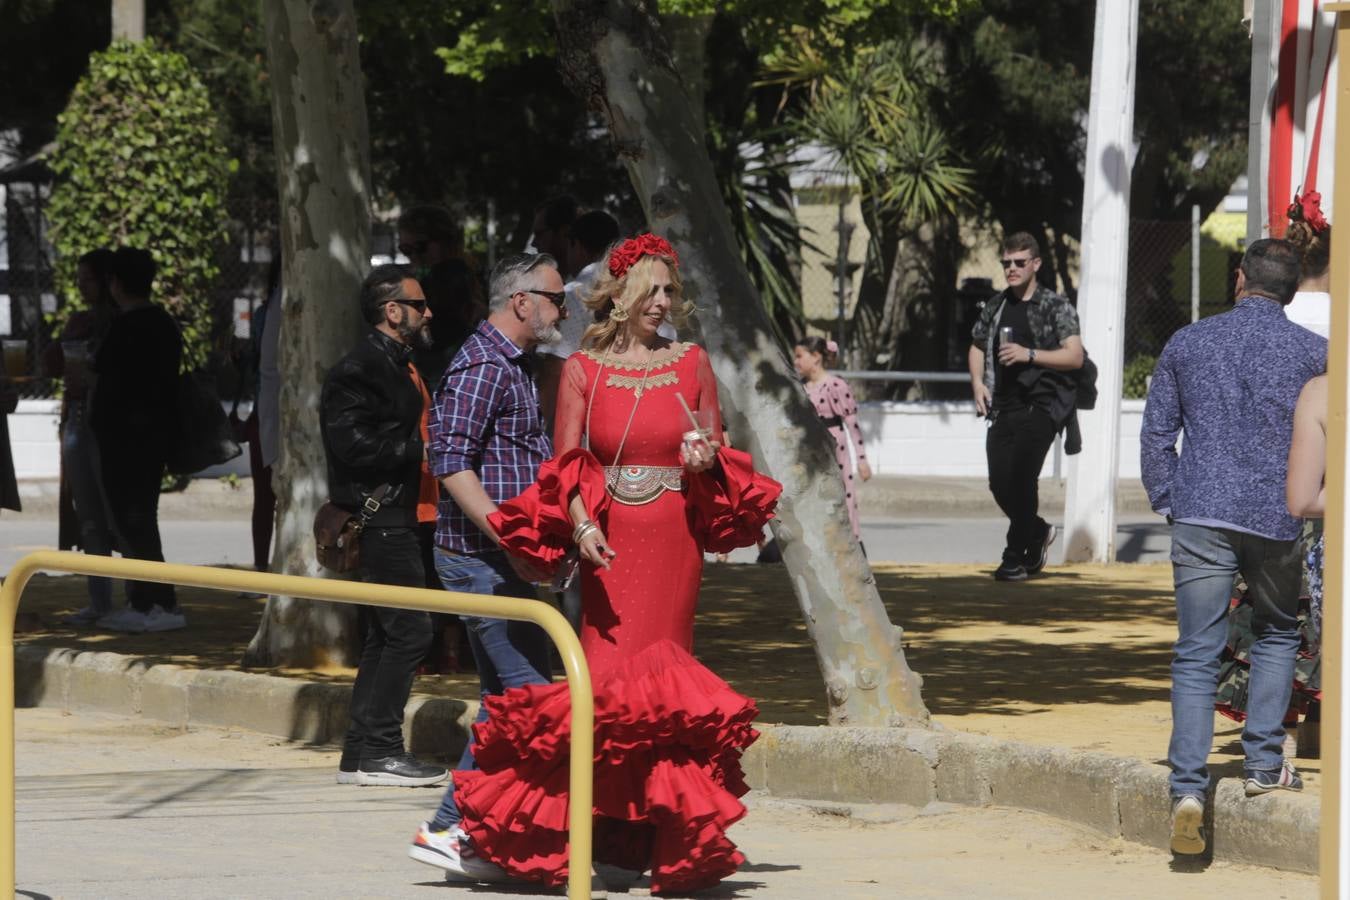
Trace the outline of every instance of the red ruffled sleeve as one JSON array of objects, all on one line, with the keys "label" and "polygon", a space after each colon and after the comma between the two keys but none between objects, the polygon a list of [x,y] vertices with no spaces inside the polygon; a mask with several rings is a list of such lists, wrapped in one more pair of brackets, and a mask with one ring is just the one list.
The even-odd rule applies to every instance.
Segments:
[{"label": "red ruffled sleeve", "polygon": [[574,527],[567,509],[573,492],[579,493],[589,517],[603,527],[610,500],[606,487],[603,467],[587,449],[575,448],[542,464],[535,483],[519,496],[501,504],[497,511],[488,516],[488,521],[497,532],[504,550],[547,570],[552,570],[572,546],[571,537]]},{"label": "red ruffled sleeve", "polygon": [[690,475],[688,498],[697,533],[705,534],[705,551],[715,553],[725,553],[741,547],[754,545],[762,535],[763,526],[774,517],[773,511],[782,490],[780,483],[755,471],[749,454],[732,448],[722,447],[717,452],[721,473],[720,477],[709,472]]}]

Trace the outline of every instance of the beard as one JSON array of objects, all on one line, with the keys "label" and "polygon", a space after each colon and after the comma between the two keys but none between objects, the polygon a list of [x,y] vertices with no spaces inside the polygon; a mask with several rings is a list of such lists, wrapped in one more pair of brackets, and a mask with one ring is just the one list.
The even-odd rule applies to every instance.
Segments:
[{"label": "beard", "polygon": [[532,314],[529,322],[532,336],[539,344],[554,344],[560,342],[563,336],[556,324],[547,324],[537,310]]},{"label": "beard", "polygon": [[423,321],[421,325],[416,327],[410,326],[409,317],[405,312],[403,319],[395,326],[397,332],[406,344],[417,349],[431,349],[434,343],[434,339],[430,330],[429,322]]}]

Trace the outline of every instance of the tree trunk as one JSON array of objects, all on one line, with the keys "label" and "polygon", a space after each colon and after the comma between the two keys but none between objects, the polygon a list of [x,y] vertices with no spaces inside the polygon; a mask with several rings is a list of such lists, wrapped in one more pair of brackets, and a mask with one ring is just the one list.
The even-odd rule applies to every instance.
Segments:
[{"label": "tree trunk", "polygon": [[[326,462],[317,412],[324,373],[357,341],[363,327],[355,298],[368,267],[370,238],[368,132],[353,0],[269,0],[264,7],[279,189],[284,270],[280,350],[282,427],[280,452],[274,475],[278,505],[273,570],[288,574],[323,576],[315,560],[312,527],[315,511],[327,498]],[[355,663],[355,615],[352,606],[272,596],[244,659],[246,666],[299,666],[350,665]]]},{"label": "tree trunk", "polygon": [[687,294],[700,310],[696,327],[708,349],[725,403],[724,414],[736,445],[750,451],[785,487],[774,527],[824,676],[831,724],[873,725],[926,724],[928,715],[919,693],[920,680],[905,663],[901,629],[891,625],[860,547],[853,539],[844,503],[844,491],[825,430],[788,366],[737,250],[729,219],[684,88],[674,70],[651,3],[634,0],[552,0],[559,27],[560,58],[564,76],[581,95],[607,117],[614,142],[629,171],[651,227],[671,239],[680,252]]}]

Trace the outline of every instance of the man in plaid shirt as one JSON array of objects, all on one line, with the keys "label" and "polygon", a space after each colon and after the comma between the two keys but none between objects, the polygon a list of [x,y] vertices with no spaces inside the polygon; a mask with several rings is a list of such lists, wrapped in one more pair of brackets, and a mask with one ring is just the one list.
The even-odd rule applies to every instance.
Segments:
[{"label": "man in plaid shirt", "polygon": [[[446,590],[529,598],[537,596],[532,584],[544,575],[498,549],[498,537],[487,520],[501,502],[519,495],[534,481],[539,465],[552,455],[552,445],[543,428],[530,354],[538,345],[559,341],[558,321],[566,316],[564,285],[555,260],[547,254],[518,254],[499,261],[490,277],[489,316],[463,344],[441,379],[431,414],[428,453],[431,472],[445,489],[439,502],[435,552],[437,573]],[[534,624],[481,617],[463,617],[480,679],[481,696],[499,695],[509,688],[550,682],[549,644],[545,633]],[[420,827],[408,854],[414,859],[446,869],[448,877],[478,881],[503,880],[506,873],[474,855],[461,829],[452,780],[435,818]],[[472,748],[466,747],[458,768],[473,768]],[[486,706],[481,706],[477,721],[486,721]]]}]

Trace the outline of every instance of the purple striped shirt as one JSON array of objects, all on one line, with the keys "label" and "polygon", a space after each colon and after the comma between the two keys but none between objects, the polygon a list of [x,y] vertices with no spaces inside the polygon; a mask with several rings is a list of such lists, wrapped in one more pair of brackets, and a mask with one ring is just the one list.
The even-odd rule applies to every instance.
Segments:
[{"label": "purple striped shirt", "polygon": [[[460,348],[442,377],[430,412],[428,453],[431,472],[438,480],[464,470],[475,471],[492,503],[499,504],[520,494],[535,480],[539,465],[552,455],[551,441],[543,429],[537,389],[532,376],[529,355],[488,322],[484,320]],[[442,547],[459,553],[479,553],[495,549],[495,543],[481,531],[444,490],[440,494],[435,541]]]}]

